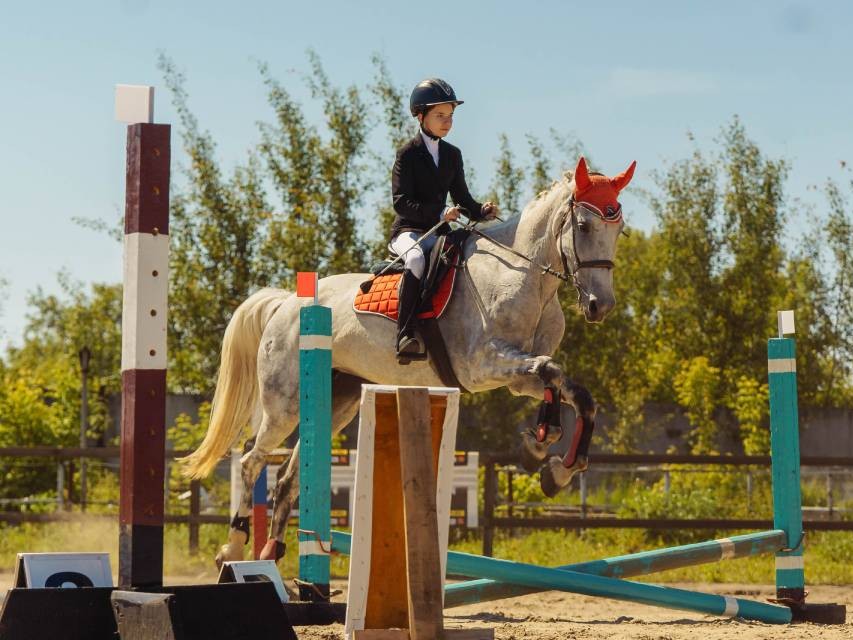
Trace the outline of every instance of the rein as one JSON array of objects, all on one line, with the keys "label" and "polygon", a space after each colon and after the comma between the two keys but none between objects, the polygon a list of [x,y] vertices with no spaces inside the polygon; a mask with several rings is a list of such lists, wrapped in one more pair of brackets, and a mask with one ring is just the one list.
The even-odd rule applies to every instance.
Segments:
[{"label": "rein", "polygon": [[[585,268],[599,268],[614,269],[614,261],[607,259],[581,260],[576,246],[579,229],[575,209],[577,204],[573,194],[569,201],[569,208],[567,214],[561,221],[559,230],[556,236],[563,268],[562,272],[557,271],[549,265],[540,263],[533,259],[498,241],[475,228],[479,221],[474,221],[464,225],[465,229],[518,257],[522,258],[541,271],[542,275],[549,274],[564,282],[572,282],[579,293],[589,294],[578,280],[578,272]],[[566,218],[570,218],[572,226],[573,254],[575,266],[571,268],[563,248],[562,237],[566,224]],[[592,208],[593,212],[607,222],[615,222],[621,219],[621,207],[617,216],[612,219],[607,218],[591,205],[582,205],[586,208]]]}]

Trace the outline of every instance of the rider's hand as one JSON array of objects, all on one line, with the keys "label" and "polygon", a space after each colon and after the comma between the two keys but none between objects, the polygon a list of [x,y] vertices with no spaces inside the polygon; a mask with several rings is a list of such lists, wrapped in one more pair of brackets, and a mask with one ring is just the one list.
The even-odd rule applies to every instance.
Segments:
[{"label": "rider's hand", "polygon": [[482,208],[482,212],[484,220],[494,220],[498,215],[499,211],[497,205],[489,201],[483,204]]},{"label": "rider's hand", "polygon": [[447,209],[442,217],[445,222],[449,222],[458,220],[460,213],[457,207],[454,206]]}]

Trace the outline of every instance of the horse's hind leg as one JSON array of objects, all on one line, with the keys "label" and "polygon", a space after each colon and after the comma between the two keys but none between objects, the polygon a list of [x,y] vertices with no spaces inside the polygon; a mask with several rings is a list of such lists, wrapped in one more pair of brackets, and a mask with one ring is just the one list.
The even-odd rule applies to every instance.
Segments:
[{"label": "horse's hind leg", "polygon": [[252,510],[252,501],[253,487],[266,463],[266,456],[292,432],[298,419],[292,410],[276,416],[265,411],[252,448],[241,459],[241,493],[238,509],[231,523],[228,543],[222,546],[216,557],[216,563],[219,568],[224,561],[242,560],[244,546],[248,543],[250,535],[249,516]]},{"label": "horse's hind leg", "polygon": [[[286,466],[282,466],[279,471],[275,491],[273,514],[270,530],[270,538],[261,555],[261,559],[273,559],[277,561],[285,554],[284,539],[288,517],[299,494],[299,443],[297,443]],[[358,411],[362,379],[338,372],[334,372],[332,387],[333,392],[332,411],[332,431],[335,435],[350,422]]]}]

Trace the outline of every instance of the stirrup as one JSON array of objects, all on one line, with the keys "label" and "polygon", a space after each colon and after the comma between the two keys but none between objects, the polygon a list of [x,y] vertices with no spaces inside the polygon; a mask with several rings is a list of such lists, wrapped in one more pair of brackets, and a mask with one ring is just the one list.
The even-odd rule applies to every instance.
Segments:
[{"label": "stirrup", "polygon": [[[414,360],[427,360],[427,354],[425,350],[421,351],[422,342],[418,337],[414,336],[403,336],[398,343],[397,350],[397,359],[399,364],[404,365],[408,364]],[[413,347],[413,350],[408,350]]]}]

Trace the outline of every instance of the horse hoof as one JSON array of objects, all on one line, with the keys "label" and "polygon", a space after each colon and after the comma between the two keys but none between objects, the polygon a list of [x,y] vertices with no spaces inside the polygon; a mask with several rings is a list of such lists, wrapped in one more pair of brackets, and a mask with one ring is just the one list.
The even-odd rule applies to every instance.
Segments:
[{"label": "horse hoof", "polygon": [[234,545],[228,544],[224,544],[220,549],[215,558],[215,562],[218,570],[220,570],[224,562],[233,561],[239,561],[243,559],[242,547],[238,546],[236,547],[236,551],[234,551]]},{"label": "horse hoof", "polygon": [[573,465],[572,467],[566,468],[559,457],[553,455],[542,467],[540,471],[540,486],[544,495],[548,497],[553,497],[569,484],[574,475],[582,470],[578,464]]},{"label": "horse hoof", "polygon": [[534,437],[526,433],[522,434],[522,441],[519,447],[519,461],[521,465],[527,472],[532,473],[536,472],[539,468],[547,455],[547,446],[537,442]]},{"label": "horse hoof", "polygon": [[285,555],[286,547],[285,543],[279,541],[274,538],[269,538],[263,548],[259,557],[260,560],[274,560],[276,563]]},{"label": "horse hoof", "polygon": [[557,483],[550,465],[546,464],[541,466],[540,475],[540,487],[543,493],[546,497],[551,498],[557,495],[561,488]]}]

